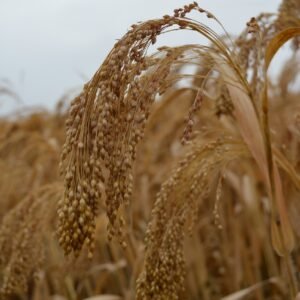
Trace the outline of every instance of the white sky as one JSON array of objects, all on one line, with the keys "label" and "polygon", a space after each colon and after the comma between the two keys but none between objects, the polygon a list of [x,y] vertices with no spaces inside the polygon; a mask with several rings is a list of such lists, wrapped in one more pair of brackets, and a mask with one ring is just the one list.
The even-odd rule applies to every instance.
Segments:
[{"label": "white sky", "polygon": [[[0,0],[0,80],[9,80],[12,84],[13,88],[20,96],[25,106],[45,106],[49,108],[53,107],[60,96],[70,88],[79,87],[93,75],[118,38],[122,36],[133,23],[147,19],[159,17],[165,14],[171,14],[174,8],[180,7],[193,1],[185,0],[67,0]],[[275,12],[280,2],[279,0],[203,0],[198,2],[200,6],[211,11],[219,18],[229,33],[237,34],[244,28],[247,21],[261,12]],[[171,44],[196,43],[200,41],[198,35],[182,34],[175,40],[175,35],[163,40],[162,44]],[[203,16],[198,16],[205,22],[209,21]],[[4,108],[2,103],[0,103],[0,113]]]}]

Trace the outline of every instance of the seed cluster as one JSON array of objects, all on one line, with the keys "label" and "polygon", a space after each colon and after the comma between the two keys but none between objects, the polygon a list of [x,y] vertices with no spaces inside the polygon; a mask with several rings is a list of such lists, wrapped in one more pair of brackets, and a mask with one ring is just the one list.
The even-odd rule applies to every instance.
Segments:
[{"label": "seed cluster", "polygon": [[[251,18],[249,22],[246,23],[247,29],[239,37],[235,42],[239,56],[239,61],[241,68],[245,73],[245,76],[251,85],[253,95],[255,95],[253,99],[259,99],[261,90],[263,85],[263,80],[264,54],[269,41],[279,32],[288,27],[295,27],[299,26],[299,17],[300,5],[298,0],[284,0],[280,6],[278,15],[276,19],[274,19],[274,15],[263,13],[256,17]],[[299,37],[293,38],[293,47],[295,50],[299,48]]]},{"label": "seed cluster", "polygon": [[[34,273],[39,269],[42,263],[44,255],[43,254],[42,242],[39,235],[39,224],[38,220],[34,220],[34,221],[26,224],[26,227],[17,234],[16,239],[17,243],[14,243],[12,249],[12,253],[9,261],[4,270],[5,274],[0,291],[0,297],[8,297],[13,294],[22,293],[26,293],[28,289],[28,280],[33,277]],[[40,247],[35,246],[40,244]]]},{"label": "seed cluster", "polygon": [[183,51],[167,51],[161,56],[145,57],[148,46],[155,43],[158,35],[168,28],[175,25],[181,28],[188,28],[195,30],[193,23],[185,19],[185,15],[194,9],[198,9],[197,2],[174,11],[174,16],[165,16],[161,19],[153,20],[133,26],[125,36],[117,42],[101,67],[86,85],[81,95],[73,101],[67,123],[67,138],[62,152],[61,169],[65,179],[65,194],[58,207],[59,223],[58,231],[59,241],[66,254],[73,252],[77,255],[86,241],[90,257],[94,249],[95,217],[97,213],[97,203],[105,200],[107,215],[109,220],[108,231],[108,237],[117,236],[124,247],[123,230],[125,218],[120,208],[128,203],[132,193],[132,169],[136,156],[136,151],[139,141],[143,138],[146,122],[149,116],[151,107],[157,93],[163,93],[165,89],[165,83],[169,75],[171,66]]},{"label": "seed cluster", "polygon": [[[28,196],[6,215],[2,222],[0,229],[0,253],[1,251],[0,267],[3,271],[3,276],[0,288],[0,299],[9,299],[13,295],[26,293],[28,289],[29,283],[40,268],[44,259],[44,251],[42,239],[46,224],[49,224],[49,218],[52,218],[51,212],[54,212],[54,203],[61,191],[60,188],[56,189],[56,186],[49,185],[47,188],[41,189],[34,194]],[[12,238],[12,231],[16,235]]]},{"label": "seed cluster", "polygon": [[[288,27],[299,27],[300,13],[300,2],[297,0],[285,0],[280,4],[278,16],[275,22],[275,26],[277,31],[280,31]],[[293,46],[295,50],[299,49],[300,45],[300,40],[299,36],[293,39]]]},{"label": "seed cluster", "polygon": [[224,164],[236,158],[243,146],[236,144],[231,138],[221,138],[206,145],[193,143],[190,151],[179,164],[170,177],[162,186],[156,200],[147,232],[146,237],[146,255],[144,269],[137,282],[137,299],[151,299],[155,296],[156,299],[179,299],[179,296],[183,289],[184,283],[185,266],[183,254],[183,243],[185,235],[185,231],[191,230],[193,226],[198,220],[198,212],[202,202],[208,195],[216,174]]},{"label": "seed cluster", "polygon": [[193,103],[193,104],[189,110],[189,112],[186,121],[186,125],[184,129],[183,135],[181,139],[181,142],[182,144],[186,144],[191,138],[192,133],[193,129],[193,125],[194,125],[195,121],[194,119],[196,114],[199,110],[203,101],[203,96],[200,90],[198,92]]},{"label": "seed cluster", "polygon": [[221,95],[216,99],[215,111],[217,116],[220,117],[223,115],[232,115],[234,108],[232,101],[229,94],[228,89],[224,86],[223,86],[221,91]]}]

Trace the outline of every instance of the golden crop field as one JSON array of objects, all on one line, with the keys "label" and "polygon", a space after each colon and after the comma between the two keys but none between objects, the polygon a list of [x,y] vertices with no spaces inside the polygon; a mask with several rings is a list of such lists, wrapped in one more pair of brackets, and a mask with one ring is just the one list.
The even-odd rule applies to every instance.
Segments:
[{"label": "golden crop field", "polygon": [[[277,14],[263,13],[246,21],[238,37],[230,36],[215,15],[194,2],[160,18],[135,24],[115,45],[95,74],[71,103],[61,100],[54,112],[36,112],[0,118],[0,299],[41,300],[144,300],[178,300],[300,299],[300,95],[299,80],[300,58],[300,0],[283,0]],[[159,47],[155,53],[148,55],[147,50],[163,34],[180,30],[188,30],[206,38],[207,44],[190,44],[173,47]],[[282,68],[276,80],[271,80],[268,71],[273,59],[284,45],[291,48],[292,54]],[[207,18],[219,25],[224,34],[218,34],[206,24]],[[0,93],[10,92],[0,88]]]}]

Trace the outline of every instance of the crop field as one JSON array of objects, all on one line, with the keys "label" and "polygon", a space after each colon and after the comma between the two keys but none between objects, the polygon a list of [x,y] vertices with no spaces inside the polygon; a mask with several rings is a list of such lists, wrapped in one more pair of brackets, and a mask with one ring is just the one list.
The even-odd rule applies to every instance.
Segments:
[{"label": "crop field", "polygon": [[[59,101],[55,111],[31,111],[0,118],[0,300],[199,300],[222,300],[256,299],[261,300],[300,299],[300,40],[300,0],[283,0],[276,14],[263,13],[248,20],[238,36],[232,36],[214,14],[195,2],[174,10],[171,14],[135,24],[115,44],[95,74],[74,99]],[[156,40],[171,31],[191,31],[207,40],[206,44],[185,44],[174,47],[155,47]],[[284,47],[289,48],[291,54],[273,79],[268,72],[273,59]],[[208,19],[223,31],[219,35],[207,25]],[[9,94],[14,98],[14,92],[0,86],[0,96]]]}]

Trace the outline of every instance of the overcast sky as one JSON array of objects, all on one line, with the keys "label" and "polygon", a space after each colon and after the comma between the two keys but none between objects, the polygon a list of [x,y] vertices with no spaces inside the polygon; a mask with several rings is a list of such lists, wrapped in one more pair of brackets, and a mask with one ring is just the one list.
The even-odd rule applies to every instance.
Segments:
[{"label": "overcast sky", "polygon": [[[41,106],[53,107],[59,97],[68,90],[75,87],[79,87],[93,75],[117,39],[121,37],[134,22],[162,16],[192,1],[184,0],[67,0],[0,0],[0,82],[7,79],[19,95],[26,106]],[[198,3],[216,15],[230,33],[237,34],[244,28],[247,21],[261,12],[275,12],[280,2],[279,0],[203,0]],[[196,43],[200,41],[197,35],[183,34],[176,38],[172,36],[162,41],[163,44],[171,44]],[[4,109],[0,102],[0,110]],[[210,21],[204,18],[204,22]]]}]

